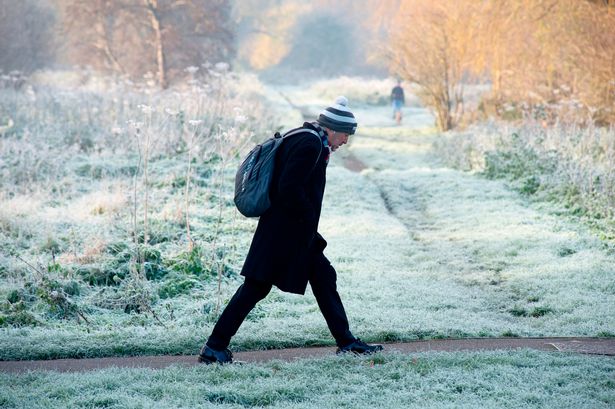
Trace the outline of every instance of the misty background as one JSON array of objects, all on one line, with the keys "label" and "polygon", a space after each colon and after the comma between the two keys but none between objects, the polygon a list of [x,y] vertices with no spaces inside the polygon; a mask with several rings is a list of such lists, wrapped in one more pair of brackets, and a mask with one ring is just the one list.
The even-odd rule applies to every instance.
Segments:
[{"label": "misty background", "polygon": [[365,75],[386,75],[386,65],[374,59],[370,61],[371,34],[361,13],[366,2],[294,1],[242,1],[200,0],[187,1],[167,0],[96,0],[92,1],[58,0],[1,0],[0,5],[0,68],[6,73],[17,70],[27,75],[42,69],[68,70],[78,67],[89,67],[100,72],[137,78],[148,73],[160,73],[159,59],[163,57],[164,86],[180,81],[186,76],[185,67],[227,61],[237,70],[256,70],[267,80],[296,81],[296,76]]},{"label": "misty background", "polygon": [[[493,117],[516,121],[529,113],[551,123],[562,119],[579,123],[609,124],[615,122],[615,7],[610,0],[555,0],[425,2],[414,0],[301,1],[293,0],[91,0],[0,0],[0,68],[4,74],[3,81],[19,86],[26,76],[41,70],[86,71],[91,74],[119,77],[133,81],[153,81],[163,89],[208,74],[208,68],[221,61],[237,72],[255,72],[263,82],[296,84],[319,78],[350,76],[382,78],[390,75],[408,82],[426,107],[433,111],[438,129],[444,130]],[[482,90],[476,99],[470,96],[477,89]]]}]

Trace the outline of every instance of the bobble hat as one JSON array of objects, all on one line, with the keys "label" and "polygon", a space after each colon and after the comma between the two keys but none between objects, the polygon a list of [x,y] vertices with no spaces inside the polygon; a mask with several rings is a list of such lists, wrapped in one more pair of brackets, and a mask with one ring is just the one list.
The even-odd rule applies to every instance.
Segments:
[{"label": "bobble hat", "polygon": [[350,134],[351,135],[355,133],[357,126],[357,122],[353,114],[348,107],[348,102],[347,98],[343,96],[336,97],[336,99],[334,104],[321,112],[317,120],[317,121],[321,126],[326,127],[334,131]]}]

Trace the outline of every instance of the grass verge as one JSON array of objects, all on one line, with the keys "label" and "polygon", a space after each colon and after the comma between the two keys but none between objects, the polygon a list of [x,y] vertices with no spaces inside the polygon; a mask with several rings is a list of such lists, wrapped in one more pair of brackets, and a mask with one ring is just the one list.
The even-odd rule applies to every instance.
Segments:
[{"label": "grass verge", "polygon": [[395,408],[406,407],[437,408],[473,408],[477,407],[504,408],[609,408],[615,404],[615,362],[612,358],[557,354],[523,350],[514,352],[426,353],[409,355],[385,354],[363,358],[349,356],[304,360],[289,363],[277,362],[225,366],[175,367],[162,370],[132,369],[110,369],[93,372],[66,374],[38,372],[20,375],[0,375],[0,402],[4,408],[83,407],[131,408],[198,408],[221,407],[321,408],[360,407]]}]

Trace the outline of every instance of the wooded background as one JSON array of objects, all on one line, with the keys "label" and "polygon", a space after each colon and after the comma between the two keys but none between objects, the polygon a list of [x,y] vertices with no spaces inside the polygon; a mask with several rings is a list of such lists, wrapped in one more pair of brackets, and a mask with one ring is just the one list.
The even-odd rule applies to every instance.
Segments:
[{"label": "wooded background", "polygon": [[[483,0],[436,1],[406,0],[317,0],[309,2],[294,0],[22,0],[0,0],[0,68],[6,73],[16,70],[27,73],[49,67],[88,66],[94,70],[134,79],[149,75],[163,88],[189,77],[185,69],[192,66],[192,72],[207,63],[228,62],[237,69],[256,70],[266,79],[296,81],[308,78],[339,75],[394,75],[415,86],[421,101],[436,112],[438,129],[445,130],[479,119],[494,116],[517,120],[528,114],[547,122],[566,120],[583,123],[612,124],[615,120],[615,3],[608,0]],[[466,89],[471,84],[487,84],[489,91],[483,95],[478,106],[467,106]]]}]

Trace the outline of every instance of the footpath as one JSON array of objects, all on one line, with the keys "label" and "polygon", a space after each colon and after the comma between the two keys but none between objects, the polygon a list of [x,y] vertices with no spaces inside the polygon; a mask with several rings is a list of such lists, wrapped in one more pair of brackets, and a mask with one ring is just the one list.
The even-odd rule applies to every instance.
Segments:
[{"label": "footpath", "polygon": [[[406,354],[440,351],[452,352],[529,349],[555,352],[615,356],[615,338],[588,338],[489,338],[425,340],[410,342],[385,344],[383,355],[399,353]],[[98,370],[108,368],[141,368],[160,369],[175,365],[190,366],[204,365],[197,362],[197,356],[185,355],[183,356],[153,356],[119,357],[25,361],[0,361],[0,372],[11,373],[22,373],[32,371],[78,372]],[[288,362],[293,360],[334,356],[335,347],[315,347],[313,348],[297,348],[270,350],[247,351],[234,353],[234,361],[241,363],[262,363],[276,360]]]}]

